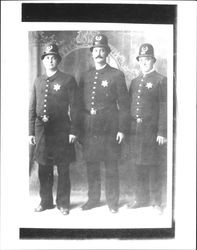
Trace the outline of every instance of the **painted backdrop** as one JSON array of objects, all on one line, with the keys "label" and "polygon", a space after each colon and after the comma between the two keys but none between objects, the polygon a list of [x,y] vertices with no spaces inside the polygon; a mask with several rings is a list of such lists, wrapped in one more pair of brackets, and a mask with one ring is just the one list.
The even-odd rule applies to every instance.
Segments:
[{"label": "painted backdrop", "polygon": [[[129,87],[131,80],[139,74],[139,68],[136,59],[140,44],[146,42],[151,43],[155,49],[155,56],[157,59],[155,66],[158,71],[164,75],[167,75],[167,61],[169,38],[165,33],[148,30],[144,29],[145,30],[121,31],[82,31],[78,30],[72,31],[33,31],[29,32],[29,83],[30,89],[36,77],[44,72],[44,70],[40,57],[43,49],[46,43],[55,42],[59,47],[62,60],[59,66],[59,69],[74,76],[78,82],[82,72],[87,70],[94,65],[89,48],[92,44],[92,40],[95,35],[100,32],[104,34],[108,37],[109,45],[111,48],[111,52],[108,58],[108,62],[110,65],[123,71],[125,75],[127,86]],[[127,140],[126,139],[123,145],[122,156],[119,163],[120,181],[120,190],[122,199],[125,200],[129,196],[133,196],[133,189],[135,181],[135,175],[132,160],[132,156],[129,151],[127,144]],[[77,158],[77,162],[71,166],[71,176],[72,192],[82,192],[82,195],[86,195],[87,189],[86,170],[80,146],[76,144]],[[30,194],[37,194],[38,190],[37,166],[33,158],[33,147],[30,147]],[[163,150],[163,165],[160,182],[160,186],[163,192],[163,197],[164,203],[166,198],[166,149]],[[103,173],[104,169],[102,168],[101,173]]]}]

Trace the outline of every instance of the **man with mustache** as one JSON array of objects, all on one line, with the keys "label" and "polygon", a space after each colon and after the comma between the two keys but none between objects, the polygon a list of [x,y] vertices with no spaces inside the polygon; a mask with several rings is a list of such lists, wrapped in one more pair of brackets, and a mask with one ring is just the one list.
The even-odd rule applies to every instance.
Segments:
[{"label": "man with mustache", "polygon": [[100,163],[104,161],[105,169],[105,184],[106,198],[109,209],[112,213],[118,212],[119,192],[119,184],[118,161],[120,157],[121,144],[129,128],[128,122],[129,120],[129,97],[124,75],[120,70],[111,67],[106,61],[107,57],[110,52],[107,36],[101,34],[94,36],[93,45],[90,49],[96,67],[82,74],[79,85],[81,105],[82,110],[81,110],[83,125],[82,139],[84,151],[84,155],[87,165],[88,195],[88,201],[82,206],[82,210],[88,210],[99,206],[101,191],[101,186]]}]

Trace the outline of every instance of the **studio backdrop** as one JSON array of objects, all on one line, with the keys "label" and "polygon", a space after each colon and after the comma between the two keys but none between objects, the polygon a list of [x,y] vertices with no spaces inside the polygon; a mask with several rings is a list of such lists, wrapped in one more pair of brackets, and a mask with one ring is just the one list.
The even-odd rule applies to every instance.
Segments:
[{"label": "studio backdrop", "polygon": [[[82,72],[90,69],[94,65],[90,49],[92,42],[94,36],[99,33],[105,34],[108,38],[109,45],[112,50],[108,57],[107,61],[111,66],[121,70],[125,76],[128,89],[132,81],[139,73],[139,67],[136,58],[139,52],[139,48],[142,43],[151,43],[155,50],[155,56],[157,60],[155,65],[155,69],[162,74],[166,76],[173,73],[172,62],[169,68],[168,60],[172,61],[173,55],[172,51],[173,45],[173,40],[172,29],[168,29],[165,25],[144,25],[130,30],[69,30],[31,31],[28,33],[29,39],[29,83],[30,89],[36,77],[44,73],[41,57],[42,52],[45,45],[52,42],[57,44],[62,58],[59,69],[64,72],[73,75],[78,83]],[[127,137],[122,146],[122,155],[119,161],[120,187],[121,196],[120,199],[122,203],[126,202],[127,198],[135,196],[133,192],[135,183],[135,172],[132,153],[129,149]],[[76,144],[77,161],[70,166],[71,172],[72,194],[76,193],[83,197],[82,201],[85,201],[87,194],[87,181],[85,163],[83,159],[83,154],[80,145]],[[161,162],[162,166],[160,176],[158,180],[162,193],[162,201],[165,205],[167,201],[167,170],[172,171],[171,159],[169,168],[167,168],[167,145],[161,147]],[[38,192],[37,164],[34,161],[34,148],[30,146],[30,193],[35,196]],[[104,176],[104,170],[102,167],[102,172]],[[172,89],[172,83],[169,89]],[[104,188],[102,183],[102,191]],[[172,109],[172,105],[169,107]]]}]

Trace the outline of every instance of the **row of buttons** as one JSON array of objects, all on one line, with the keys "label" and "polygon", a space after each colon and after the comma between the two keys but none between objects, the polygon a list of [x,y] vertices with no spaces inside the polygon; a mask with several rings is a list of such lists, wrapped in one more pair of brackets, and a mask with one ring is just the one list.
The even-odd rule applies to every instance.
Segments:
[{"label": "row of buttons", "polygon": [[[142,83],[140,83],[139,86],[138,90],[138,94],[137,99],[138,97],[137,103],[136,114],[136,118],[139,118],[140,117],[139,114],[140,107],[139,109],[140,101],[140,97],[141,99],[140,95],[141,91]],[[141,82],[143,82],[144,81],[142,77]]]},{"label": "row of buttons", "polygon": [[48,83],[50,82],[48,78],[46,81],[45,95],[44,104],[44,114],[46,114],[47,110],[46,111],[47,104],[46,106],[47,101],[48,93],[47,95],[49,84]]},{"label": "row of buttons", "polygon": [[93,83],[93,88],[92,86],[93,89],[91,98],[92,100],[91,105],[94,106],[95,102],[94,101],[95,97],[95,93],[97,81],[96,80],[98,77],[98,72],[96,72],[96,74],[94,78],[95,79]]}]

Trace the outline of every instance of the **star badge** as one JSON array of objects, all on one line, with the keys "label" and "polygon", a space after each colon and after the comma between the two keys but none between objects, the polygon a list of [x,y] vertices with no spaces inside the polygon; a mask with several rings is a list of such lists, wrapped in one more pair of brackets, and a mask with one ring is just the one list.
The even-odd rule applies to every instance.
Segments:
[{"label": "star badge", "polygon": [[55,84],[54,86],[54,90],[58,91],[58,89],[59,91],[61,86],[59,84]]},{"label": "star badge", "polygon": [[146,83],[146,86],[148,89],[152,88],[152,84],[153,85],[151,82],[147,82],[149,83]]},{"label": "star badge", "polygon": [[108,82],[109,81],[105,80],[103,81],[102,81],[101,85],[104,87],[108,87]]}]

